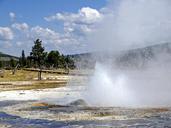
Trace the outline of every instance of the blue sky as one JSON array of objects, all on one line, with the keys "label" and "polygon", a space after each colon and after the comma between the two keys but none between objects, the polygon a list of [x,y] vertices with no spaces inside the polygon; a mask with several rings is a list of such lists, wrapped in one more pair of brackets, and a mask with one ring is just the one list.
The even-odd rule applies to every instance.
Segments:
[{"label": "blue sky", "polygon": [[97,9],[99,9],[106,5],[106,0],[0,0],[0,18],[3,20],[0,20],[0,25],[10,25],[9,12],[14,12],[17,16],[18,14],[17,20],[22,22],[23,21],[27,21],[29,24],[34,25],[45,25],[47,24],[43,21],[43,17],[46,16],[54,14],[58,12],[77,12],[78,10],[79,9],[83,7],[89,7]]},{"label": "blue sky", "polygon": [[14,55],[20,56],[23,49],[28,56],[35,41],[38,38],[43,41],[43,45],[46,51],[57,50],[64,54],[72,54],[96,51],[109,50],[119,50],[119,51],[131,48],[143,47],[149,45],[161,42],[170,42],[171,38],[170,34],[171,32],[171,0],[98,0],[0,0],[0,52],[2,52]]},{"label": "blue sky", "polygon": [[66,54],[71,54],[80,52],[84,52],[84,47],[82,51],[81,50],[77,51],[82,44],[78,45],[80,41],[84,39],[84,35],[85,35],[93,28],[93,24],[101,18],[100,10],[107,5],[107,0],[0,0],[0,52],[3,52],[19,56],[21,54],[21,50],[24,49],[26,53],[29,53],[33,44],[33,41],[37,38],[41,38],[47,51],[52,50],[58,50]]}]

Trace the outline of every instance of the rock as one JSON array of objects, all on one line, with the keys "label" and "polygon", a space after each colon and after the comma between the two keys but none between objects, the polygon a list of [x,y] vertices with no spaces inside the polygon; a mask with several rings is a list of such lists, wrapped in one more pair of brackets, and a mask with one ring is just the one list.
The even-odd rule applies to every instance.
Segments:
[{"label": "rock", "polygon": [[67,105],[74,106],[87,106],[87,104],[83,99],[79,99],[75,101],[73,101]]}]

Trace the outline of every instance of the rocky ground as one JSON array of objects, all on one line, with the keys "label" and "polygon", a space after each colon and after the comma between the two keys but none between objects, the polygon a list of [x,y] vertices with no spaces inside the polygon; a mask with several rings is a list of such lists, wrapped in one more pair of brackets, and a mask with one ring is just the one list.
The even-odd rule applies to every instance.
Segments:
[{"label": "rocky ground", "polygon": [[157,128],[166,127],[171,127],[171,108],[141,108],[137,109],[129,108],[102,107],[93,107],[88,105],[84,100],[80,99],[81,97],[80,92],[85,89],[83,86],[67,86],[65,87],[51,89],[31,90],[20,91],[22,90],[12,91],[6,91],[0,93],[0,127],[3,128],[96,128],[129,127],[133,128],[140,127],[159,127]]}]

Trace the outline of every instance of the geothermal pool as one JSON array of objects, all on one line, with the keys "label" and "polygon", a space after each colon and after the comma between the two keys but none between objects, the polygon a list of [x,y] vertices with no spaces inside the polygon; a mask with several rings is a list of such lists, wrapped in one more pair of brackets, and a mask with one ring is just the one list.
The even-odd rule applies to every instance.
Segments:
[{"label": "geothermal pool", "polygon": [[55,127],[64,128],[81,128],[79,127],[88,128],[92,127],[97,128],[101,127],[105,128],[118,127],[164,127],[171,126],[171,110],[169,107],[157,108],[137,108],[113,107],[91,106],[86,103],[87,102],[81,99],[85,96],[80,92],[85,92],[86,89],[85,86],[80,86],[69,86],[52,89],[35,90],[17,91],[8,91],[0,93],[0,127],[4,127],[4,128],[8,127],[19,128],[17,127],[25,128],[29,127],[40,128],[38,127],[45,128],[57,128]]}]

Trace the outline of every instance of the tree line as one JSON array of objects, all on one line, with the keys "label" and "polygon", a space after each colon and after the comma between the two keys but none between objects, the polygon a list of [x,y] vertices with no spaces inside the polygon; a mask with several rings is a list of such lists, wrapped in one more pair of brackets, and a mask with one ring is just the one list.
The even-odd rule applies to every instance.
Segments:
[{"label": "tree line", "polygon": [[49,52],[46,52],[44,47],[42,45],[42,41],[39,39],[38,39],[34,41],[34,44],[31,51],[29,56],[27,56],[26,58],[25,53],[23,49],[22,52],[20,59],[19,57],[19,64],[21,68],[31,68],[48,69],[60,69],[58,68],[67,69],[73,69],[75,68],[74,61],[69,55],[65,56],[58,51],[57,50],[53,50]]}]

